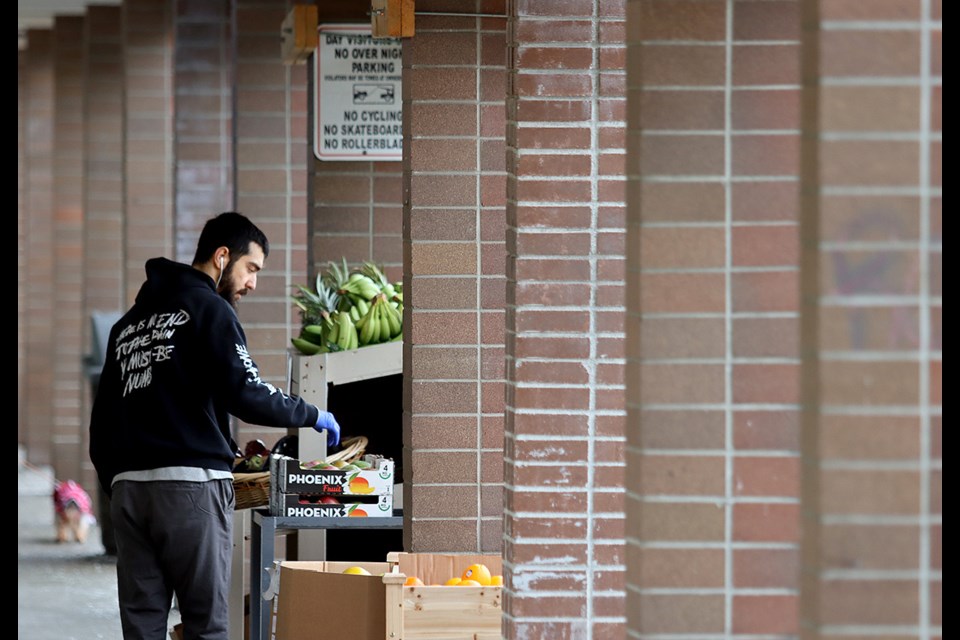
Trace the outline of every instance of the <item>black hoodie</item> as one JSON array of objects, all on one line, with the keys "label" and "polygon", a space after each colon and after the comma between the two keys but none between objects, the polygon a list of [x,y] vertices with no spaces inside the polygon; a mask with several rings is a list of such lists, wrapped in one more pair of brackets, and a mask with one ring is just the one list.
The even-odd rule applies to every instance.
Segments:
[{"label": "black hoodie", "polygon": [[188,265],[157,257],[146,262],[147,280],[140,289],[133,307],[111,328],[106,358],[91,416],[90,455],[102,485],[109,493],[112,480],[118,473],[173,467],[189,467],[230,472],[234,461],[235,447],[230,435],[228,413],[248,423],[284,428],[314,427],[320,410],[302,399],[289,396],[260,379],[258,369],[247,351],[244,333],[232,306],[216,292],[212,278]]}]

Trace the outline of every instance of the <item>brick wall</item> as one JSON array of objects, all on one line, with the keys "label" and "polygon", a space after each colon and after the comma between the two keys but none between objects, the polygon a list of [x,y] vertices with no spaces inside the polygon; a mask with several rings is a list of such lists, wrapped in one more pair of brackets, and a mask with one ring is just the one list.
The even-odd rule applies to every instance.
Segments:
[{"label": "brick wall", "polygon": [[[237,209],[250,217],[264,230],[270,242],[270,251],[255,294],[242,302],[241,316],[250,347],[264,379],[281,388],[287,388],[287,349],[290,345],[291,329],[299,326],[299,317],[289,301],[293,283],[305,283],[307,269],[306,248],[307,188],[306,65],[292,67],[282,65],[278,40],[279,26],[292,4],[286,0],[240,0],[236,7],[237,53],[236,60],[236,99],[237,110],[235,156]],[[244,425],[237,440],[241,446],[250,439],[261,437],[269,446],[286,432]]]},{"label": "brick wall", "polygon": [[27,31],[26,78],[26,235],[25,373],[24,402],[24,439],[30,460],[38,464],[51,464],[53,371],[54,359],[53,328],[53,295],[54,269],[53,236],[54,181],[53,174],[54,88],[54,37],[50,29],[32,29]]},{"label": "brick wall", "polygon": [[173,47],[174,81],[174,139],[173,143],[175,208],[174,213],[174,244],[176,260],[192,263],[198,237],[204,222],[218,212],[234,209],[233,97],[234,63],[233,4],[192,0],[174,0],[173,5],[175,35]]},{"label": "brick wall", "polygon": [[124,266],[125,308],[131,305],[145,277],[144,264],[147,259],[158,256],[173,257],[173,153],[173,79],[171,38],[173,31],[172,5],[165,0],[126,0],[122,6],[123,34],[125,132],[124,157],[125,190],[124,197]]},{"label": "brick wall", "polygon": [[610,638],[624,633],[624,518],[623,514],[624,434],[623,366],[625,81],[624,6],[622,2],[533,2],[513,3],[508,34],[509,79],[507,85],[507,388],[505,465],[505,559],[508,593],[504,601],[505,637]]},{"label": "brick wall", "polygon": [[900,6],[836,4],[811,0],[803,3],[805,92],[802,209],[802,334],[805,405],[804,424],[803,623],[812,638],[864,633],[915,638],[942,637],[942,40],[941,4],[927,1]]},{"label": "brick wall", "polygon": [[27,274],[28,214],[27,117],[28,111],[27,62],[28,54],[22,47],[18,52],[18,204],[17,233],[18,237],[17,252],[17,328],[17,412],[18,442],[22,443],[26,442],[26,427],[25,386],[27,364],[26,357],[27,331],[28,283]]},{"label": "brick wall", "polygon": [[[502,487],[504,311],[504,140],[505,20],[501,18],[417,15],[417,36],[404,42],[403,90],[405,139],[403,173],[403,247],[405,307],[404,376],[405,549],[411,551],[500,551],[502,536]],[[497,13],[496,3],[464,2],[454,8],[463,13]],[[444,3],[420,2],[416,8],[426,12],[449,9]]]},{"label": "brick wall", "polygon": [[[123,269],[123,82],[121,11],[119,6],[93,6],[88,9],[84,23],[84,92],[83,97],[85,170],[83,174],[83,262],[82,277],[83,308],[80,318],[82,332],[81,349],[85,355],[91,350],[90,314],[95,311],[120,311],[124,308]],[[95,480],[91,465],[86,461],[88,424],[92,394],[84,374],[80,392],[82,433],[81,458],[87,468],[82,477],[86,486],[94,486]]]},{"label": "brick wall", "polygon": [[799,167],[799,8],[797,2],[682,2],[630,1],[628,13],[630,111],[629,191],[628,412],[628,634],[780,635],[798,633],[798,598],[799,396],[797,176]]},{"label": "brick wall", "polygon": [[82,243],[84,146],[83,74],[84,60],[83,34],[85,18],[76,16],[56,17],[54,28],[55,79],[54,168],[54,209],[53,228],[55,264],[52,283],[54,316],[53,331],[56,352],[53,363],[54,380],[52,398],[54,426],[53,447],[54,466],[59,477],[80,478],[81,459],[86,458],[86,452],[82,450],[80,408],[82,343],[81,338],[83,247]]}]

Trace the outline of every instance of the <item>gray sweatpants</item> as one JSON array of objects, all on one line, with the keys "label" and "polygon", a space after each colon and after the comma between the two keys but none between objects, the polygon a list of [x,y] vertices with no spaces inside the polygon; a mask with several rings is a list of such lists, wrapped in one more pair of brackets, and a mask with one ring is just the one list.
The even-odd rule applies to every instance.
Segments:
[{"label": "gray sweatpants", "polygon": [[232,480],[215,480],[207,482],[157,481],[153,482],[118,481],[113,486],[111,510],[117,546],[118,595],[124,640],[161,640],[167,637],[167,622],[173,594],[176,593],[186,640],[201,639],[227,640],[228,632],[228,595],[231,572],[233,489]]}]

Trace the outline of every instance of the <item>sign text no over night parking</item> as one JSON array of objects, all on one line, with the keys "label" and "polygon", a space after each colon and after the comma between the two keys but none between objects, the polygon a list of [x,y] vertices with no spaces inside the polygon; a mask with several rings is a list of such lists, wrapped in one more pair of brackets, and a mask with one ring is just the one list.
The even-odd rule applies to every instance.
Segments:
[{"label": "sign text no over night parking", "polygon": [[321,160],[402,160],[401,76],[402,72],[401,43],[399,39],[373,39],[368,25],[321,25],[319,29],[319,43],[315,64],[316,112],[314,145],[316,157]]}]

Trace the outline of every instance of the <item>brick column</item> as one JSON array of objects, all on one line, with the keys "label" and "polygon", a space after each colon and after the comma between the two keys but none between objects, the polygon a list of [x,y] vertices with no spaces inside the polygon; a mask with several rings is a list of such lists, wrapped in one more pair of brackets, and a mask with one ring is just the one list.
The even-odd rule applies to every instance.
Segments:
[{"label": "brick column", "polygon": [[630,131],[627,169],[630,179],[628,225],[628,364],[627,589],[628,636],[693,635],[728,637],[798,633],[798,587],[799,410],[797,177],[799,170],[799,15],[797,2],[630,0],[628,10]]},{"label": "brick column", "polygon": [[17,275],[17,401],[17,413],[18,443],[26,443],[26,408],[25,404],[27,339],[28,278],[27,247],[29,240],[27,233],[28,223],[28,157],[27,122],[29,111],[27,78],[28,74],[28,54],[25,48],[19,48],[18,53],[18,214]]},{"label": "brick column", "polygon": [[125,121],[124,142],[124,268],[125,308],[133,303],[136,294],[144,280],[144,263],[148,258],[173,255],[173,230],[172,151],[173,131],[172,24],[171,5],[167,0],[126,0],[122,6],[123,22],[124,100]]},{"label": "brick column", "polygon": [[50,446],[53,430],[53,372],[55,347],[53,329],[54,296],[52,284],[54,280],[54,240],[53,236],[54,188],[53,148],[54,144],[54,38],[51,30],[32,29],[27,32],[27,50],[25,63],[26,101],[26,211],[25,328],[25,383],[22,397],[25,432],[21,441],[25,443],[30,461],[40,464],[52,463]]},{"label": "brick column", "polygon": [[624,205],[625,91],[624,2],[556,2],[543,1],[513,3],[508,31],[509,75],[507,90],[507,275],[507,378],[504,553],[508,591],[504,601],[505,637],[610,638],[624,634],[624,333]]},{"label": "brick column", "polygon": [[[123,80],[121,10],[119,6],[90,6],[87,13],[83,38],[85,89],[83,96],[85,170],[83,176],[83,265],[82,276],[83,308],[80,320],[82,331],[81,350],[85,355],[91,349],[90,318],[93,311],[121,311],[125,306],[123,280]],[[84,374],[81,389],[82,455],[86,468],[82,477],[86,486],[93,487],[96,481],[92,466],[86,461],[88,425],[92,394]]]},{"label": "brick column", "polygon": [[[505,191],[503,122],[505,18],[417,16],[417,36],[404,42],[403,97],[404,101],[403,246],[405,308],[404,383],[405,550],[413,551],[500,552],[502,536],[503,357],[504,331],[504,219]],[[418,2],[418,11],[444,11],[444,2]],[[487,2],[461,3],[461,10],[481,12]]]},{"label": "brick column", "polygon": [[803,2],[805,92],[802,209],[802,327],[804,402],[803,636],[819,638],[862,635],[925,639],[942,637],[942,20],[940,3],[925,1],[900,7]]},{"label": "brick column", "polygon": [[82,450],[80,407],[82,345],[83,196],[84,146],[83,76],[84,60],[83,34],[85,18],[76,16],[60,16],[55,19],[54,30],[55,71],[54,174],[55,205],[54,216],[54,252],[55,266],[52,281],[48,284],[53,293],[55,319],[53,326],[55,345],[53,394],[50,400],[53,407],[54,427],[52,443],[55,473],[62,478],[79,478],[81,461],[86,459],[86,452]]},{"label": "brick column", "polygon": [[[306,66],[286,66],[282,63],[278,40],[279,26],[293,4],[287,0],[239,0],[236,7],[237,50],[236,65],[236,209],[251,217],[264,231],[270,240],[270,252],[255,295],[243,302],[241,314],[251,351],[255,355],[262,377],[280,388],[287,388],[287,356],[291,327],[299,327],[299,317],[289,299],[293,284],[306,282],[307,264],[306,253],[307,183]],[[274,429],[264,430],[258,427],[243,427],[237,441],[241,446],[250,439],[262,437],[269,446],[285,433]]]},{"label": "brick column", "polygon": [[173,0],[174,15],[174,139],[173,143],[175,204],[174,213],[174,247],[176,260],[191,263],[195,252],[197,239],[204,222],[219,212],[234,209],[234,174],[233,85],[235,70],[235,52],[233,42],[233,4],[225,2],[197,2],[190,0]]}]

